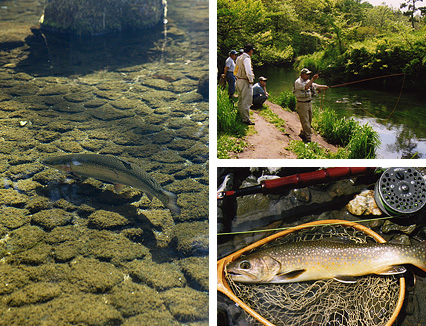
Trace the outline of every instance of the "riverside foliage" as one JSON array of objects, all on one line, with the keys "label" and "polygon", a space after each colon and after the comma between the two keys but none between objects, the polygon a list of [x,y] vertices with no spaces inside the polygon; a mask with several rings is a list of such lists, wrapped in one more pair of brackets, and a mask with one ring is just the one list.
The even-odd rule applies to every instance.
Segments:
[{"label": "riverside foliage", "polygon": [[[376,157],[376,150],[380,145],[379,134],[368,124],[362,125],[357,121],[352,118],[339,118],[335,112],[329,108],[320,109],[314,106],[313,111],[313,118],[312,125],[317,132],[329,143],[340,147],[336,153],[328,152],[315,143],[304,144],[302,141],[294,141],[290,144],[289,149],[297,154],[298,158],[321,159],[321,158],[332,159],[371,159]],[[271,100],[285,109],[295,110],[296,99],[291,91],[284,91]]]},{"label": "riverside foliage", "polygon": [[[295,65],[299,68],[303,66],[321,74],[334,82],[344,82],[394,73],[405,73],[407,77],[406,87],[423,88],[424,84],[418,81],[426,73],[426,36],[425,19],[419,11],[414,28],[411,19],[403,14],[402,10],[392,8],[385,5],[374,6],[365,1],[353,0],[322,0],[318,1],[280,0],[217,0],[218,26],[218,65],[221,70],[229,49],[238,49],[251,42],[256,48],[252,60],[254,66],[269,65]],[[386,82],[400,85],[400,80]]]},{"label": "riverside foliage", "polygon": [[242,123],[235,105],[233,101],[228,98],[227,89],[222,89],[221,87],[217,87],[217,131],[218,135],[217,140],[217,153],[219,159],[225,159],[230,158],[228,154],[230,152],[241,152],[245,146],[245,142],[242,138],[247,134],[248,126]]},{"label": "riverside foliage", "polygon": [[343,146],[347,150],[349,159],[372,159],[376,157],[375,151],[380,145],[379,135],[373,129],[369,124],[362,125],[357,121],[352,118],[348,119],[344,118],[338,118],[337,114],[332,109],[326,108],[323,110],[315,109],[313,112],[313,126],[328,142],[336,145]]}]

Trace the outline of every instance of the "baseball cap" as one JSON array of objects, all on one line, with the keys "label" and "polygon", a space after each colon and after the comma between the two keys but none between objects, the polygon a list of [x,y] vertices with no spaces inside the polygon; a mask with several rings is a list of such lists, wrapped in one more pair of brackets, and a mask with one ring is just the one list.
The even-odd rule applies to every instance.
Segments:
[{"label": "baseball cap", "polygon": [[250,44],[246,44],[244,48],[244,52],[248,53],[249,52],[252,50],[254,50],[254,47]]}]

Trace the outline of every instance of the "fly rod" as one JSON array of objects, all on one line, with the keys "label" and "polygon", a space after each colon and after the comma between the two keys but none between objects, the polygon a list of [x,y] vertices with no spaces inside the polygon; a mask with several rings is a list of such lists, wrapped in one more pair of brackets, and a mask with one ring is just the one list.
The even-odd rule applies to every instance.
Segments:
[{"label": "fly rod", "polygon": [[278,193],[286,189],[301,188],[317,184],[330,182],[358,175],[367,174],[374,171],[375,167],[337,167],[333,168],[328,168],[310,172],[296,174],[280,178],[268,180],[263,180],[259,185],[228,191],[221,191],[217,193],[217,200],[233,196],[237,197],[242,196],[259,193],[268,194]]},{"label": "fly rod", "polygon": [[373,77],[361,80],[354,81],[341,84],[330,86],[330,88],[334,88],[341,87],[353,84],[364,82],[377,79],[392,77],[397,76],[401,76],[406,74],[404,73],[397,73],[395,74],[385,75],[381,76]]}]

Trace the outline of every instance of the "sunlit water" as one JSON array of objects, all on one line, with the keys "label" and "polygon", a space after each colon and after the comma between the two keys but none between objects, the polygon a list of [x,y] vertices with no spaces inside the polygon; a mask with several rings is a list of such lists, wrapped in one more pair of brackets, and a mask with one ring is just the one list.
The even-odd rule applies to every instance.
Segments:
[{"label": "sunlit water", "polygon": [[[136,33],[112,35],[89,38],[32,32],[29,27],[36,25],[43,9],[41,1],[16,0],[0,2],[0,242],[0,325],[51,325],[88,324],[95,325],[190,324],[208,324],[208,102],[197,91],[198,81],[208,70],[208,1],[173,1],[168,7],[168,25]],[[174,215],[155,198],[152,202],[141,191],[129,187],[117,194],[111,185],[93,179],[78,178],[41,165],[42,158],[66,153],[93,153],[116,156],[143,167],[166,189],[177,194],[182,214]]]},{"label": "sunlit water", "polygon": [[[340,117],[353,118],[363,124],[368,122],[380,135],[381,146],[376,152],[378,158],[394,159],[399,158],[423,158],[426,154],[426,131],[422,122],[426,117],[426,111],[424,103],[419,94],[414,94],[403,88],[400,100],[400,89],[395,91],[383,91],[364,88],[362,83],[356,85],[332,88],[326,91],[323,102],[320,101],[320,97],[315,99],[316,104],[323,107],[329,107],[337,112]],[[255,71],[256,76],[264,76],[268,78],[267,89],[271,94],[276,96],[284,90],[291,90],[295,79],[298,78],[298,73],[292,69],[284,68],[260,68]],[[402,87],[403,76],[391,77],[399,80]],[[321,84],[327,84],[327,81],[320,78],[317,82]]]}]

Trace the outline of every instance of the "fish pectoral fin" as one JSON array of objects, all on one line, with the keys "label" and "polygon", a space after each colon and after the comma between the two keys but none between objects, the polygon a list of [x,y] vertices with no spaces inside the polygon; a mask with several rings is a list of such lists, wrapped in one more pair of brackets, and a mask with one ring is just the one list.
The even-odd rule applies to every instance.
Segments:
[{"label": "fish pectoral fin", "polygon": [[381,275],[392,275],[405,273],[407,271],[405,267],[397,265],[398,266],[391,266],[385,269],[380,271],[374,274]]},{"label": "fish pectoral fin", "polygon": [[294,270],[283,272],[285,273],[278,274],[273,278],[271,282],[274,283],[282,283],[287,282],[299,276],[307,270],[303,269],[300,269],[298,270]]},{"label": "fish pectoral fin", "polygon": [[335,276],[333,279],[339,282],[344,283],[348,283],[346,284],[352,283],[356,283],[357,281],[355,277],[351,276]]},{"label": "fish pectoral fin", "polygon": [[114,188],[117,193],[121,192],[126,186],[127,185],[121,184],[114,184]]},{"label": "fish pectoral fin", "polygon": [[66,164],[62,165],[59,165],[54,168],[56,168],[60,170],[62,170],[66,172],[71,173],[72,171],[71,167],[69,165],[65,165]]}]

